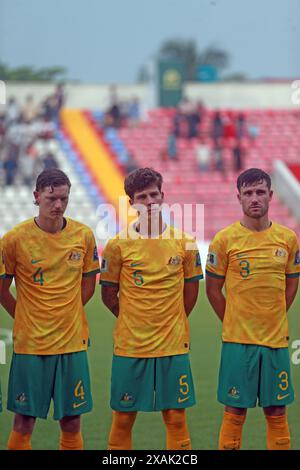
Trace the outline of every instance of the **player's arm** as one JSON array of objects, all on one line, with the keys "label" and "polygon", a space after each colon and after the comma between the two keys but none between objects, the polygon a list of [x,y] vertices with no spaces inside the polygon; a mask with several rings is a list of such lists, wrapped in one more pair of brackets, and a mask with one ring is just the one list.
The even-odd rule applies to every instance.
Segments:
[{"label": "player's arm", "polygon": [[122,265],[122,259],[121,252],[118,240],[114,239],[108,242],[104,249],[102,257],[101,266],[100,285],[101,283],[101,298],[106,307],[112,312],[115,317],[119,317],[119,288],[120,276]]},{"label": "player's arm", "polygon": [[285,293],[286,307],[286,311],[288,311],[294,300],[298,289],[299,280],[300,272],[300,254],[298,240],[296,234],[294,233],[292,238],[289,242],[289,253],[288,262],[286,268],[286,286]]},{"label": "player's arm", "polygon": [[189,316],[193,309],[197,301],[199,288],[199,280],[203,279],[203,273],[202,271],[200,254],[195,239],[189,240],[184,240],[184,247],[185,251],[183,264],[184,280],[184,286],[183,290],[184,304],[185,311],[187,316]]},{"label": "player's arm", "polygon": [[218,278],[207,275],[206,278],[206,293],[209,301],[214,310],[219,318],[223,322],[225,311],[226,303],[226,299],[223,294],[222,289],[224,284],[225,278]]},{"label": "player's arm", "polygon": [[299,277],[290,277],[286,276],[286,288],[285,292],[286,304],[286,311],[288,311],[294,300],[298,289],[299,279]]},{"label": "player's arm", "polygon": [[12,284],[13,277],[9,277],[4,279],[3,280],[1,294],[1,303],[5,309],[9,314],[13,319],[15,316],[16,300],[12,294],[10,290],[11,282]]},{"label": "player's arm", "polygon": [[93,234],[91,230],[87,230],[85,234],[85,240],[86,250],[84,258],[82,277],[81,286],[81,292],[82,304],[86,305],[93,295],[95,291],[96,277],[100,272],[98,252],[95,239]]},{"label": "player's arm", "polygon": [[83,276],[82,279],[81,285],[81,289],[82,305],[86,305],[93,295],[95,291],[96,279],[96,275],[91,275],[89,276]]},{"label": "player's arm", "polygon": [[119,286],[118,284],[114,285],[110,285],[102,284],[101,287],[101,292],[102,300],[106,307],[112,312],[115,317],[119,317],[119,299],[118,294],[119,290]]},{"label": "player's arm", "polygon": [[194,281],[192,282],[185,282],[184,285],[184,294],[183,292],[184,298],[184,304],[185,310],[187,317],[191,313],[197,301],[199,286],[199,281]]}]

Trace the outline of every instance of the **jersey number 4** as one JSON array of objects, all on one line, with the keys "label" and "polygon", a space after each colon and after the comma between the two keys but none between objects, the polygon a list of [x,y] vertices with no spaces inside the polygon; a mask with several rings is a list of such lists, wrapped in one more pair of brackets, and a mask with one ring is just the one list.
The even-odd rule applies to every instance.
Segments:
[{"label": "jersey number 4", "polygon": [[33,279],[34,283],[36,283],[42,286],[43,286],[44,282],[44,280],[42,268],[38,268],[33,275]]}]

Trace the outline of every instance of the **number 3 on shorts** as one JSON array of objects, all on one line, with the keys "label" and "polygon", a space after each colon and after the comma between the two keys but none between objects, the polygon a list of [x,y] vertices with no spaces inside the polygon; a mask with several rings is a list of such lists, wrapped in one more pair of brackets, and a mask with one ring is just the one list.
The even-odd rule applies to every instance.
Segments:
[{"label": "number 3 on shorts", "polygon": [[287,390],[289,386],[288,379],[288,373],[286,371],[282,371],[278,376],[281,382],[279,385],[279,387],[282,391],[286,391]]}]

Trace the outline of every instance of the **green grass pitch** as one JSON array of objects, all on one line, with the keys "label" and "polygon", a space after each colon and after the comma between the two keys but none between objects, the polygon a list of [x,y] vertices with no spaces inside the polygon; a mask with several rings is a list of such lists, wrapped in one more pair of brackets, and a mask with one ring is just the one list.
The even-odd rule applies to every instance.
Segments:
[{"label": "green grass pitch", "polygon": [[[204,291],[204,283],[202,282],[198,303],[191,316],[192,347],[191,352],[191,361],[198,405],[188,410],[188,419],[193,449],[217,449],[219,427],[222,419],[223,406],[216,401],[217,380],[221,342],[220,337],[221,325],[208,303]],[[106,449],[111,419],[111,411],[109,405],[111,358],[112,354],[112,332],[115,321],[113,315],[108,312],[99,299],[100,292],[98,287],[97,292],[87,308],[91,334],[91,347],[89,352],[94,408],[92,412],[82,416],[83,432],[86,449]],[[134,449],[165,449],[165,433],[161,413],[140,413],[137,418],[133,434]],[[243,434],[243,449],[265,449],[265,421],[261,408],[249,410]],[[47,420],[38,420],[32,439],[33,449],[57,449],[59,437],[58,423],[52,420],[52,409],[51,409]],[[293,449],[300,449],[300,433],[298,423],[300,412],[300,364],[292,366],[293,379],[296,396],[295,402],[289,408],[289,419]],[[300,308],[300,293],[289,313],[291,343],[300,338],[300,324],[298,315]],[[13,414],[5,410],[0,416],[0,449],[5,449],[13,418]],[[0,366],[4,409],[6,402],[6,393],[11,351],[11,346],[8,352],[8,364]],[[12,323],[7,314],[1,310],[0,315],[0,324],[2,328],[12,328]]]}]

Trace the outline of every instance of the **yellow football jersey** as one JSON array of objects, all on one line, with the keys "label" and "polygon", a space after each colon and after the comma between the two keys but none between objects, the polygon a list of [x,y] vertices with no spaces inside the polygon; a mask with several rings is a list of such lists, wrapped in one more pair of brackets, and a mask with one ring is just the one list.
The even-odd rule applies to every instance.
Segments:
[{"label": "yellow football jersey", "polygon": [[[148,239],[138,236],[136,240],[126,239],[125,230],[108,242],[104,250],[101,268],[101,285],[119,284],[119,301],[120,309],[114,333],[114,353],[119,356],[138,357],[158,357],[188,353],[190,344],[188,319],[185,311],[183,294],[184,282],[192,282],[203,278],[199,252],[192,238],[168,225],[162,235],[158,238]],[[168,230],[169,238],[164,238]]]},{"label": "yellow football jersey", "polygon": [[4,278],[5,276],[5,268],[3,256],[2,245],[2,241],[0,238],[0,278]]},{"label": "yellow football jersey", "polygon": [[222,339],[226,342],[231,342],[261,345],[276,348],[286,347],[288,343],[288,326],[285,297],[285,287],[286,277],[298,277],[300,270],[300,261],[298,241],[295,233],[291,230],[274,222],[268,229],[260,232],[252,231],[243,226],[240,222],[236,222],[218,233],[210,244],[206,268],[206,275],[219,278],[225,278],[226,300],[226,308],[223,323]]},{"label": "yellow football jersey", "polygon": [[14,343],[14,352],[19,353],[40,355],[59,354],[75,352],[87,349],[89,335],[87,322],[82,303],[81,294],[81,288],[82,276],[94,275],[100,272],[97,249],[92,231],[85,225],[67,218],[65,228],[60,232],[53,234],[44,231],[39,228],[33,218],[18,225],[6,234],[3,239],[4,258],[7,276],[15,278],[17,294],[17,300],[13,333]]}]

